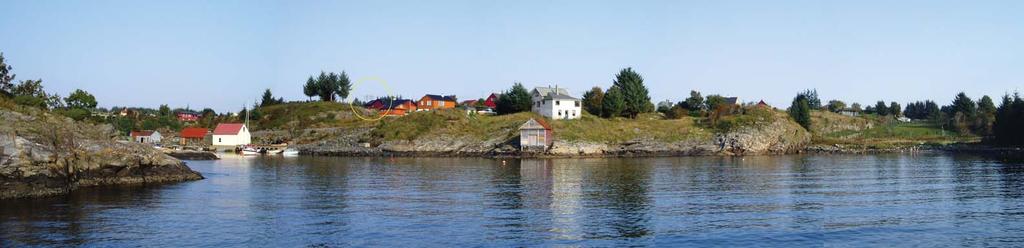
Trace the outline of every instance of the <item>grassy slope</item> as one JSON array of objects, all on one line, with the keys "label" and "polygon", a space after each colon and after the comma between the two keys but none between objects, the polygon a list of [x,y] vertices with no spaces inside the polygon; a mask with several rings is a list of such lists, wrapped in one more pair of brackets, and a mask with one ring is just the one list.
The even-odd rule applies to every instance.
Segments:
[{"label": "grassy slope", "polygon": [[[889,118],[872,115],[857,117],[844,116],[833,113],[816,111],[812,116],[812,120],[815,124],[812,130],[814,134],[814,143],[827,145],[836,144],[876,148],[885,148],[910,145],[927,144],[945,144],[959,142],[974,142],[979,140],[976,136],[963,136],[948,130],[943,132],[940,126],[927,122],[917,122],[905,123],[896,121]],[[836,127],[864,126],[869,124],[873,127],[861,130],[845,129]],[[830,123],[832,128],[826,128]]]},{"label": "grassy slope", "polygon": [[[253,120],[253,126],[254,130],[265,130],[276,129],[281,130],[332,127],[362,127],[373,126],[376,122],[367,121],[354,117],[352,107],[348,104],[332,102],[309,102],[307,103],[287,103],[265,107],[260,109],[262,115],[259,120]],[[365,115],[373,115],[359,106],[354,109]]]},{"label": "grassy slope", "polygon": [[696,125],[694,119],[689,117],[673,120],[665,120],[657,114],[644,114],[634,120],[621,118],[607,119],[585,114],[578,120],[561,120],[551,122],[555,131],[555,136],[561,139],[571,141],[584,141],[606,143],[620,143],[635,140],[653,140],[667,142],[702,139],[710,138],[712,132]]},{"label": "grassy slope", "polygon": [[[373,122],[354,117],[350,106],[346,104],[325,102],[291,103],[267,107],[262,110],[263,118],[254,122],[257,130],[276,129],[280,130],[330,127],[353,128],[364,128],[375,127],[368,138],[375,142],[406,140],[414,140],[426,137],[453,137],[486,140],[494,138],[510,139],[518,135],[517,128],[529,118],[540,118],[538,114],[528,112],[501,116],[469,116],[458,110],[417,112],[401,117],[387,117]],[[705,118],[685,117],[681,119],[667,120],[656,114],[645,114],[635,120],[620,118],[606,119],[586,114],[580,119],[570,120],[548,121],[555,129],[555,136],[561,140],[604,143],[619,143],[637,140],[652,140],[666,142],[710,139],[715,132],[723,132],[746,126],[760,125],[778,118],[787,118],[784,112],[762,109],[747,109],[745,114],[724,117],[713,125],[708,125]],[[876,116],[850,117],[826,112],[816,111],[812,113],[814,142],[818,144],[839,144],[872,147],[886,147],[926,143],[947,143],[977,140],[977,137],[959,136],[947,131],[944,136],[939,127],[926,123],[901,123]],[[359,112],[367,116],[374,116],[374,112]],[[874,128],[862,129],[870,124]],[[355,111],[367,111],[357,107]]]}]

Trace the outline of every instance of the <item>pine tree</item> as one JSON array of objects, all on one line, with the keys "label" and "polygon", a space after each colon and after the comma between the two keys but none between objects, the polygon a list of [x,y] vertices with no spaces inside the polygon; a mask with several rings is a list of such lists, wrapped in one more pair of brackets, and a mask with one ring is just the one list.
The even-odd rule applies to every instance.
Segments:
[{"label": "pine tree", "polygon": [[342,99],[346,99],[349,95],[351,88],[352,84],[351,84],[350,80],[345,71],[342,71],[340,75],[337,77],[337,81],[335,83],[335,93]]},{"label": "pine tree", "polygon": [[501,115],[529,111],[533,104],[529,93],[521,83],[515,82],[513,87],[499,96],[496,105],[496,112]]},{"label": "pine tree", "polygon": [[626,107],[626,104],[621,89],[617,86],[613,86],[608,89],[604,95],[602,103],[602,117],[608,118],[620,116]]},{"label": "pine tree", "polygon": [[583,109],[589,113],[598,116],[602,116],[602,102],[604,97],[604,93],[600,87],[595,86],[589,91],[584,94],[582,99]]},{"label": "pine tree", "polygon": [[308,98],[308,99],[312,100],[312,96],[313,97],[318,95],[317,90],[319,87],[316,81],[312,78],[314,77],[310,76],[303,87],[303,92]]},{"label": "pine tree", "polygon": [[15,74],[11,73],[12,67],[6,64],[5,59],[2,52],[0,55],[0,96],[5,96],[10,97],[14,94],[11,93],[14,86],[12,83],[16,76]]},{"label": "pine tree", "polygon": [[810,115],[811,107],[808,99],[808,95],[804,94],[798,94],[794,99],[791,105],[788,110],[790,116],[800,125],[806,129],[810,130],[811,124],[811,119]]},{"label": "pine tree", "polygon": [[621,92],[624,107],[621,114],[627,117],[636,118],[639,113],[652,112],[653,108],[648,90],[644,84],[642,76],[637,73],[630,68],[625,68],[618,73],[612,87],[618,87]]}]

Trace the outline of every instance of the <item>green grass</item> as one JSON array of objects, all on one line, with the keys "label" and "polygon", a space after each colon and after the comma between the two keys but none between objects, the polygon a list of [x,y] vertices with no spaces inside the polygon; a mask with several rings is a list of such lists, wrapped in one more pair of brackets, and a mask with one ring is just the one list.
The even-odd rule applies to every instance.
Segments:
[{"label": "green grass", "polygon": [[835,132],[815,137],[815,143],[856,145],[868,147],[880,148],[924,144],[945,144],[957,142],[971,142],[979,140],[976,136],[965,136],[948,130],[944,131],[938,126],[934,124],[925,122],[902,123],[896,122],[890,122],[877,125],[872,128],[861,131],[847,130]]},{"label": "green grass", "polygon": [[587,114],[584,114],[580,119],[572,120],[561,120],[551,122],[555,130],[554,135],[559,138],[570,141],[582,141],[606,143],[620,143],[635,140],[653,140],[667,142],[701,139],[707,139],[711,137],[710,132],[696,125],[693,118],[688,117],[672,120],[666,120],[655,114],[643,114],[636,119],[626,119],[622,118],[606,119]]},{"label": "green grass", "polygon": [[780,116],[773,110],[765,108],[749,107],[751,108],[745,108],[743,114],[736,114],[723,117],[714,124],[714,128],[716,132],[726,132],[738,129],[743,127],[760,126],[768,124],[775,120],[775,118],[785,118],[784,116]]},{"label": "green grass", "polygon": [[[298,129],[331,127],[363,127],[372,126],[377,123],[373,121],[367,121],[354,117],[352,111],[352,107],[346,103],[328,102],[321,102],[288,103],[280,104],[261,108],[260,111],[262,115],[259,120],[253,120],[254,130],[286,129]],[[358,106],[354,109],[367,116],[374,117],[373,113],[369,113],[362,108]]]},{"label": "green grass", "polygon": [[372,138],[378,141],[405,140],[414,140],[425,136],[436,137],[468,138],[482,140],[497,138],[507,139],[518,134],[518,127],[531,118],[540,118],[537,115],[529,112],[498,116],[467,115],[465,111],[450,109],[448,110],[441,110],[417,112],[411,113],[405,116],[393,118],[386,118],[378,123],[376,127],[371,133]]}]

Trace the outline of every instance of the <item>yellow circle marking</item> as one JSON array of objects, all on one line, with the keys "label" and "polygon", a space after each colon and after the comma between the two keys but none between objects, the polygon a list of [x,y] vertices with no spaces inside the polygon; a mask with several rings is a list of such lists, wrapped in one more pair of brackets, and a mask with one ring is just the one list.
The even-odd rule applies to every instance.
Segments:
[{"label": "yellow circle marking", "polygon": [[358,84],[365,81],[370,81],[378,83],[384,87],[385,91],[385,95],[391,101],[387,104],[388,108],[384,112],[375,118],[366,117],[361,115],[354,108],[354,106],[351,101],[349,103],[350,109],[355,116],[363,120],[368,121],[375,121],[380,120],[389,114],[392,110],[394,108],[393,103],[395,99],[394,98],[390,98],[391,94],[391,90],[390,89],[384,80],[376,77],[365,77],[354,81],[352,87],[353,92]]}]

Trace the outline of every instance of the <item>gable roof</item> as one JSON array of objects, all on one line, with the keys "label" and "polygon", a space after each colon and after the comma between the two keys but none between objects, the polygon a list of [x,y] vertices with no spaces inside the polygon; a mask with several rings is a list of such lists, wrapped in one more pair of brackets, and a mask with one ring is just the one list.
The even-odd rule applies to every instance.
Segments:
[{"label": "gable roof", "polygon": [[561,94],[550,93],[542,98],[545,100],[551,100],[555,99],[564,100],[580,100],[576,98],[568,95],[562,94]]},{"label": "gable roof", "polygon": [[140,131],[132,131],[130,134],[131,137],[138,137],[143,136],[141,137],[151,136],[155,133],[157,133],[156,131],[150,130],[144,130]]},{"label": "gable roof", "polygon": [[223,124],[218,124],[214,131],[213,130],[213,134],[218,135],[237,135],[241,131],[244,126],[244,124],[240,123],[221,123]]},{"label": "gable roof", "polygon": [[539,95],[544,96],[549,95],[547,94],[554,93],[564,95],[569,95],[569,93],[567,89],[558,87],[535,87],[532,93],[539,93]]},{"label": "gable roof", "polygon": [[451,101],[456,101],[455,95],[446,95],[444,96],[440,95],[436,95],[428,94],[424,96],[424,98],[428,98],[432,100]]},{"label": "gable roof", "polygon": [[726,104],[734,104],[732,105],[738,104],[738,97],[727,97],[725,98],[724,99]]},{"label": "gable roof", "polygon": [[533,118],[532,118],[520,126],[519,130],[541,129],[548,130],[552,130],[552,128],[545,121]]},{"label": "gable roof", "polygon": [[189,127],[183,129],[180,134],[180,137],[185,138],[204,138],[205,136],[209,131],[208,129],[204,128],[193,127]]}]

